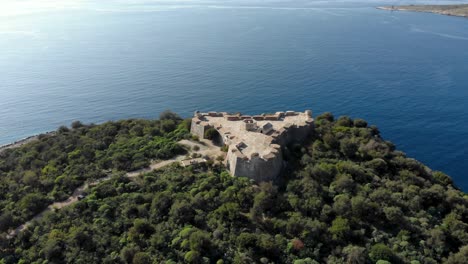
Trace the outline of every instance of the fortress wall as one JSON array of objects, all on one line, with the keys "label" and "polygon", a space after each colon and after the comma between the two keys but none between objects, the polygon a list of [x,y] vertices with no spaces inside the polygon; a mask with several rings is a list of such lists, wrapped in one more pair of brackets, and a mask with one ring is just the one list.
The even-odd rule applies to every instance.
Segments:
[{"label": "fortress wall", "polygon": [[207,126],[202,123],[204,122],[201,122],[195,118],[192,119],[191,128],[191,134],[198,136],[201,139],[205,138],[204,137],[205,130]]},{"label": "fortress wall", "polygon": [[276,138],[274,142],[282,146],[285,146],[293,142],[301,142],[305,140],[312,132],[314,128],[313,121],[309,124],[302,125],[300,126],[294,125],[287,128]]},{"label": "fortress wall", "polygon": [[312,122],[311,124],[307,124],[302,126],[297,126],[291,129],[290,133],[288,133],[289,139],[290,140],[286,143],[288,144],[294,141],[301,142],[305,140],[312,132],[314,128],[314,126]]},{"label": "fortress wall", "polygon": [[[239,151],[232,145],[230,146],[229,146],[227,154],[225,160],[226,165],[228,169],[231,173],[233,175],[235,175],[236,168],[239,157],[240,158],[238,153],[235,153]],[[232,151],[234,150],[235,152]]]},{"label": "fortress wall", "polygon": [[235,154],[239,152],[234,152],[228,151],[228,154],[226,158],[228,165],[229,170],[233,176],[241,176],[250,178],[258,182],[267,181],[275,181],[280,174],[281,170],[283,166],[283,159],[282,154],[279,148],[277,155],[271,155],[265,159],[259,156],[252,156],[249,160],[241,154],[241,155]]}]

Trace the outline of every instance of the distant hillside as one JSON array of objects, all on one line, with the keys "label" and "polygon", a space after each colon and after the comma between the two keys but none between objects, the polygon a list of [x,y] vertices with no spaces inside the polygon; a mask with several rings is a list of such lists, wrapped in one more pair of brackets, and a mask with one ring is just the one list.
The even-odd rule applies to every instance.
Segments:
[{"label": "distant hillside", "polygon": [[174,141],[181,137],[188,137],[188,123],[176,118],[149,121],[133,120],[108,123],[97,126],[74,125],[72,130],[61,128],[55,136],[2,153],[0,157],[0,206],[0,225],[4,230],[31,216],[31,210],[41,208],[37,196],[46,202],[70,193],[71,187],[105,169],[112,168],[114,177],[91,188],[85,198],[65,208],[47,214],[11,240],[0,234],[0,263],[203,263],[293,263],[297,264],[340,263],[362,264],[417,263],[466,263],[468,252],[468,197],[454,186],[450,177],[440,172],[431,171],[428,167],[396,150],[394,145],[382,139],[377,128],[360,119],[335,118],[329,113],[315,118],[315,132],[306,143],[289,146],[285,153],[288,165],[282,184],[256,183],[246,178],[230,176],[218,160],[197,166],[182,167],[176,164],[130,179],[120,172],[145,165],[149,158],[167,159],[178,152]]},{"label": "distant hillside", "polygon": [[402,11],[425,12],[434,13],[453,16],[468,17],[468,4],[461,4],[459,5],[413,5],[395,6],[391,6],[379,7],[379,9],[388,10]]}]

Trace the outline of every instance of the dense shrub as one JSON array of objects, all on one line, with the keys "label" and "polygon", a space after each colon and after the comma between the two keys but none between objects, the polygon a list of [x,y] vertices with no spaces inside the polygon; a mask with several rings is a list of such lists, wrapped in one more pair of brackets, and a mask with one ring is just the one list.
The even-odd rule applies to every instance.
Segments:
[{"label": "dense shrub", "polygon": [[39,140],[15,149],[10,149],[0,153],[0,230],[4,231],[26,221],[44,209],[53,201],[66,199],[75,189],[89,179],[97,179],[105,176],[105,170],[116,170],[129,171],[148,166],[152,159],[168,159],[185,151],[176,141],[189,134],[180,117],[175,114],[167,111],[161,114],[162,120],[125,120],[114,122],[109,122],[99,125],[85,125],[78,121],[72,122],[72,129],[65,127],[60,127],[55,135],[42,135]]},{"label": "dense shrub", "polygon": [[[52,212],[10,241],[0,238],[0,257],[6,263],[270,263],[454,263],[466,263],[468,251],[468,197],[456,188],[445,174],[432,172],[420,163],[395,150],[393,145],[379,137],[375,128],[356,124],[356,120],[347,126],[335,122],[331,113],[317,117],[315,133],[297,156],[291,155],[282,184],[254,183],[246,178],[232,177],[217,164],[205,170],[170,166],[131,180],[119,174],[91,189],[87,198],[57,212]],[[2,168],[15,168],[21,158],[25,164],[34,163],[41,171],[29,166],[25,169],[34,172],[18,183],[11,174],[9,184],[30,188],[37,182],[52,187],[64,185],[61,181],[72,177],[59,178],[64,172],[62,163],[41,162],[40,156],[44,154],[35,147],[26,154],[11,152],[2,163]],[[114,123],[93,133],[101,133],[104,128],[110,140],[94,155],[84,155],[84,147],[77,154],[74,147],[60,146],[67,154],[51,153],[58,160],[91,160],[88,165],[93,165],[95,160],[123,153],[120,148],[108,147],[113,144],[129,145],[127,152],[132,153],[133,146],[139,146],[140,129],[125,129],[133,136],[122,135],[122,124]],[[161,147],[170,145],[172,139],[182,137],[177,127],[172,133],[149,137],[148,145]],[[8,210],[0,214],[0,223],[9,223],[13,219]],[[68,133],[66,142],[79,141],[73,130]],[[153,130],[142,124],[145,136]],[[37,172],[48,176],[44,179],[34,176]],[[6,199],[11,199],[4,193],[0,193]],[[159,124],[154,127],[160,131]]]}]

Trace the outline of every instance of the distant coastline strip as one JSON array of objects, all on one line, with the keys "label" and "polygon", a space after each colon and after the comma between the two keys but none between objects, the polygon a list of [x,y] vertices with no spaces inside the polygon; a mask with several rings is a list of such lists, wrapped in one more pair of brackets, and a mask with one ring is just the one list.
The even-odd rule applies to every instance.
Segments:
[{"label": "distant coastline strip", "polygon": [[457,5],[413,5],[391,6],[383,6],[377,7],[377,9],[391,11],[404,11],[417,12],[432,13],[451,16],[463,17],[468,18],[468,4],[461,4]]}]

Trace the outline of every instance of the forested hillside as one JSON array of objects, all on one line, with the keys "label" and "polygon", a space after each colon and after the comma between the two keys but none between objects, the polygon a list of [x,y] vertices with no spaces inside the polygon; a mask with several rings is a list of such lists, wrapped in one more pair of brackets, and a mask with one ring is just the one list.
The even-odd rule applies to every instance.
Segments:
[{"label": "forested hillside", "polygon": [[[283,181],[275,185],[270,183],[257,184],[245,178],[232,178],[217,161],[203,167],[181,168],[176,164],[131,180],[116,170],[142,166],[139,162],[123,165],[114,158],[106,159],[122,153],[109,142],[119,142],[109,139],[104,156],[92,155],[95,159],[82,163],[92,166],[116,169],[113,178],[94,187],[86,198],[69,207],[48,215],[11,240],[0,238],[0,263],[275,263],[413,263],[465,263],[468,256],[468,197],[454,186],[450,178],[441,172],[433,172],[424,165],[396,150],[394,145],[381,139],[377,127],[369,127],[364,120],[345,117],[335,120],[331,114],[324,114],[316,118],[316,131],[305,144],[289,146],[285,154],[288,164]],[[47,197],[53,197],[50,193],[34,186],[35,181],[42,181],[38,170],[31,176],[32,182],[23,182],[24,174],[16,179],[11,172],[4,170],[10,153],[1,159],[2,185],[6,188],[12,183],[35,191]],[[7,188],[1,190],[2,214],[24,212],[7,205],[22,205],[20,198],[11,199]],[[15,151],[18,161],[30,156],[30,163],[47,153],[36,149],[37,154],[29,156],[25,152]],[[133,128],[125,136],[125,142],[133,140]],[[86,159],[85,152],[75,153],[75,159]],[[56,176],[54,182],[61,182],[70,175]],[[77,132],[68,132],[60,137],[73,138]],[[22,196],[27,194],[14,188],[11,193]],[[73,160],[68,152],[66,160]],[[170,135],[176,126],[166,132]],[[94,177],[84,173],[83,178]],[[46,164],[42,163],[37,168],[43,168]]]},{"label": "forested hillside", "polygon": [[66,199],[75,189],[86,181],[105,177],[111,170],[128,171],[148,166],[151,159],[165,159],[184,152],[183,148],[177,144],[178,140],[188,135],[188,124],[172,112],[163,112],[159,120],[125,120],[105,123],[100,125],[84,125],[79,122],[74,122],[71,128],[62,127],[52,136],[46,135],[40,136],[38,141],[13,149],[8,149],[0,153],[0,233],[19,225],[43,210],[52,202]]}]

